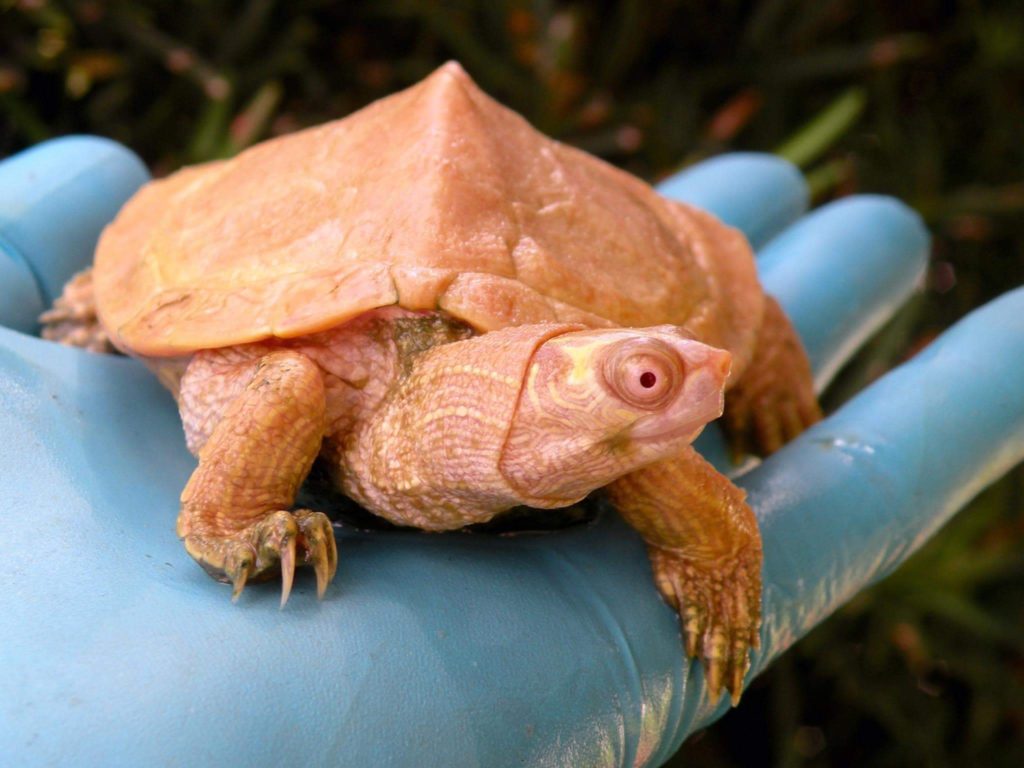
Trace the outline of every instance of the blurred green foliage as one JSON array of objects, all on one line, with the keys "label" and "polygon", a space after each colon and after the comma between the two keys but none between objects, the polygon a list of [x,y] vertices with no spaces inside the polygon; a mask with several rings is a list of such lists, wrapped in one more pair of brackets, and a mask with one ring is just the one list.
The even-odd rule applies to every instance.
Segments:
[{"label": "blurred green foliage", "polygon": [[[654,180],[712,153],[735,149],[776,150],[804,167],[818,203],[858,191],[900,196],[922,213],[935,235],[932,266],[924,289],[843,372],[826,399],[833,408],[971,309],[1024,280],[1024,10],[1018,0],[925,0],[903,3],[857,0],[610,0],[606,2],[369,0],[236,0],[120,2],[116,0],[0,0],[0,157],[51,136],[77,131],[106,135],[133,147],[159,175],[184,164],[229,155],[263,138],[344,115],[372,100],[417,81],[449,57],[459,59],[481,86],[546,132]],[[895,575],[862,594],[775,664],[746,694],[743,706],[684,746],[678,765],[897,766],[1024,766],[1024,470],[1018,469],[981,496]]]}]

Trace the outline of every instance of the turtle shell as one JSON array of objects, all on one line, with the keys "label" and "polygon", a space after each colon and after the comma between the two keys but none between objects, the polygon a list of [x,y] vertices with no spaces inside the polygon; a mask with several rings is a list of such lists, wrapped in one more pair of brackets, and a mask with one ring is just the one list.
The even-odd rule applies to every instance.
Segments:
[{"label": "turtle shell", "polygon": [[733,351],[735,369],[743,367],[752,350],[765,304],[750,249],[742,235],[705,213],[660,197],[649,185],[583,152],[550,139],[482,92],[456,63],[449,63],[415,86],[377,102],[344,119],[261,143],[231,159],[188,168],[144,186],[105,231],[98,246],[94,276],[99,317],[117,346],[145,357],[173,356],[273,337],[291,338],[331,328],[373,308],[394,304],[410,309],[442,309],[484,332],[509,325],[550,321],[639,327],[667,323],[686,326],[698,339]]}]

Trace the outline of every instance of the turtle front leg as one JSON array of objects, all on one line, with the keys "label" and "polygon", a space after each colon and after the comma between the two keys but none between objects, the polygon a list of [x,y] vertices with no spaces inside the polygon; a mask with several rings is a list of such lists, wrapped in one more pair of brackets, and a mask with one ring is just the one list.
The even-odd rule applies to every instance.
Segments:
[{"label": "turtle front leg", "polygon": [[741,377],[727,393],[722,425],[727,435],[735,458],[739,459],[749,453],[764,456],[773,453],[821,418],[822,414],[814,392],[811,368],[805,351],[793,327],[776,300],[766,296],[765,314],[753,358]]},{"label": "turtle front leg", "polygon": [[[288,599],[298,552],[316,571],[318,592],[321,596],[337,570],[336,544],[330,521],[323,513],[307,510],[289,511],[299,487],[319,453],[324,434],[326,405],[323,377],[317,365],[299,352],[277,349],[257,359],[239,363],[243,370],[251,371],[247,384],[227,405],[221,417],[198,450],[199,463],[182,494],[178,530],[188,553],[216,578],[233,583],[233,599],[237,599],[247,581],[281,574],[283,606]],[[231,386],[231,371],[224,382],[213,378],[183,381],[182,414],[187,425],[204,416],[190,411],[203,403],[216,403],[221,388]],[[203,397],[205,386],[210,396]]]},{"label": "turtle front leg", "polygon": [[762,550],[756,520],[743,492],[717,471],[690,446],[680,453],[628,474],[607,487],[609,497],[625,520],[640,532],[647,543],[656,583],[663,596],[680,614],[686,655],[700,658],[705,666],[707,685],[712,698],[717,700],[724,686],[730,693],[734,704],[739,701],[745,675],[750,665],[750,650],[759,646]]}]

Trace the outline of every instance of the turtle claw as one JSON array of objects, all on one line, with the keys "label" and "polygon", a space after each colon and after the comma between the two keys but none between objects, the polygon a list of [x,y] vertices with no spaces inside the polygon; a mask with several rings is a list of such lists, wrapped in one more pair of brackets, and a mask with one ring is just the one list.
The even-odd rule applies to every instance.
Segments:
[{"label": "turtle claw", "polygon": [[317,582],[317,593],[318,599],[322,599],[330,580],[329,571],[329,566],[322,559],[315,562],[314,566]]},{"label": "turtle claw", "polygon": [[280,607],[284,608],[289,598],[293,583],[295,565],[296,549],[296,541],[294,537],[289,537],[284,547],[280,553],[280,564],[282,587],[280,602]]},{"label": "turtle claw", "polygon": [[231,580],[233,585],[233,589],[231,597],[232,603],[237,603],[248,579],[248,570],[242,570],[235,575]]},{"label": "turtle claw", "polygon": [[283,609],[289,598],[293,584],[298,548],[303,550],[303,563],[313,565],[316,574],[318,598],[322,596],[337,570],[337,548],[331,523],[323,513],[306,510],[289,511],[279,510],[268,515],[237,534],[223,537],[189,535],[184,538],[186,550],[213,577],[232,584],[232,601],[236,603],[249,580],[266,580],[280,574],[282,587],[280,604]]},{"label": "turtle claw", "polygon": [[726,666],[723,662],[723,653],[726,642],[725,635],[721,628],[717,628],[712,634],[711,640],[705,642],[704,651],[704,656],[706,668],[706,684],[713,703],[717,703],[721,695]]},{"label": "turtle claw", "polygon": [[736,558],[731,569],[723,568],[721,562],[711,565],[697,562],[678,551],[651,545],[649,549],[656,582],[664,597],[680,613],[683,641],[687,657],[700,658],[705,669],[706,686],[712,702],[717,703],[724,689],[729,691],[733,705],[739,702],[745,676],[750,667],[750,651],[759,646],[760,584],[760,557]]},{"label": "turtle claw", "polygon": [[233,542],[218,553],[223,555],[222,560],[224,564],[220,567],[212,566],[209,561],[200,559],[196,551],[214,552],[216,544],[211,540],[194,537],[188,537],[185,542],[187,551],[200,562],[210,575],[221,580],[225,580],[233,585],[231,601],[237,603],[251,573],[254,560],[254,553],[250,547],[242,543]]},{"label": "turtle claw", "polygon": [[[728,689],[731,695],[731,702],[732,706],[736,706],[739,702],[745,676],[749,666],[748,652],[745,646],[741,649],[737,647],[733,649],[732,666],[732,675],[727,684]],[[759,633],[752,644],[753,649],[759,647]]]},{"label": "turtle claw", "polygon": [[338,557],[335,536],[329,519],[322,513],[299,509],[295,514],[300,530],[305,549],[305,562],[313,565],[316,576],[318,598],[322,599],[327,587],[337,572]]}]

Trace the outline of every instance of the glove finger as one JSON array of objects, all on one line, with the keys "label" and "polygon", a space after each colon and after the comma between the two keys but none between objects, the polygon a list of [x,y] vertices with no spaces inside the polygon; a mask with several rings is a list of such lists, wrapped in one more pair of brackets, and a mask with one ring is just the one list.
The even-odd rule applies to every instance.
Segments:
[{"label": "glove finger", "polygon": [[1017,289],[979,309],[951,328],[924,351],[868,388],[838,411],[743,479],[760,519],[765,542],[766,588],[764,646],[756,667],[762,667],[859,590],[891,572],[976,493],[1024,459],[1024,389],[1019,385],[1024,372],[1024,289]]},{"label": "glove finger", "polygon": [[774,155],[755,153],[734,153],[704,161],[664,181],[657,186],[658,191],[669,198],[694,205],[709,211],[727,223],[741,230],[756,250],[798,219],[808,208],[808,191],[802,175],[794,165]]},{"label": "glove finger", "polygon": [[760,275],[767,291],[778,299],[794,324],[810,357],[817,389],[821,391],[862,343],[894,314],[922,280],[928,258],[929,236],[920,218],[911,208],[892,198],[865,195],[846,198],[814,211],[771,242],[761,253],[758,262]]},{"label": "glove finger", "polygon": [[46,142],[4,161],[0,166],[0,305],[0,323],[25,332],[35,330],[37,315],[58,296],[68,278],[89,263],[100,232],[125,201],[149,176],[137,157],[119,144],[99,137],[73,136]]}]

